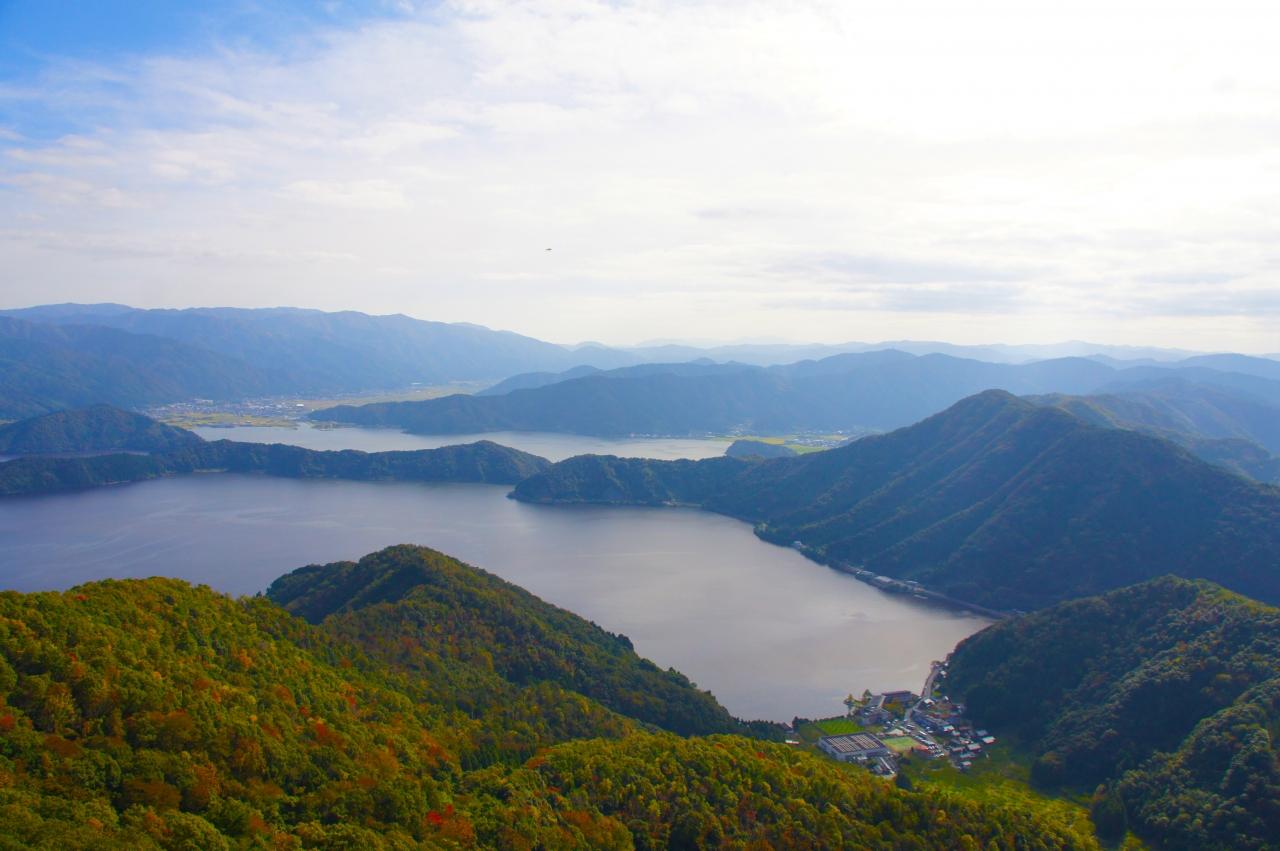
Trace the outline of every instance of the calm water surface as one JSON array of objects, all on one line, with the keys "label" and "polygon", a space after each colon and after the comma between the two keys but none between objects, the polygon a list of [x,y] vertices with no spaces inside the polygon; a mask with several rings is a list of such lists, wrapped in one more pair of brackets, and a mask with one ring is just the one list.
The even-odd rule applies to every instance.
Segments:
[{"label": "calm water surface", "polygon": [[357,449],[368,452],[423,449],[488,440],[557,461],[579,454],[602,454],[663,459],[704,458],[722,455],[729,444],[728,440],[677,438],[633,438],[615,439],[542,432],[496,432],[469,434],[431,435],[408,434],[397,430],[353,427],[317,428],[307,423],[301,423],[295,428],[272,426],[200,427],[192,430],[207,440],[225,439],[249,442],[284,443],[319,450]]},{"label": "calm water surface", "polygon": [[[392,543],[426,544],[488,570],[631,639],[639,652],[661,665],[679,668],[739,716],[789,720],[793,715],[824,716],[842,712],[842,696],[865,689],[920,688],[930,662],[987,621],[888,595],[756,538],[747,523],[695,510],[532,506],[507,499],[508,486],[289,480],[235,475],[206,474],[67,494],[0,500],[0,587],[26,591],[59,588],[108,577],[175,576],[237,595],[262,591],[275,577],[304,564],[354,558]],[[562,455],[583,452],[581,439],[560,437]],[[367,430],[341,429],[347,445]],[[294,434],[328,437],[336,432],[307,429]],[[245,440],[243,428],[216,432]],[[379,438],[397,439],[397,433],[377,431]]]}]

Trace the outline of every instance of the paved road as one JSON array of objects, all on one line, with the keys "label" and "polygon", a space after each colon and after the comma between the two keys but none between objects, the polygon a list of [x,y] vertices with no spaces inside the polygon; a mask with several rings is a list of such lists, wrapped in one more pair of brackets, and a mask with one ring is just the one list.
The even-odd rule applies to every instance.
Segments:
[{"label": "paved road", "polygon": [[915,704],[907,709],[904,718],[904,724],[910,732],[918,733],[920,737],[935,746],[941,748],[939,743],[921,727],[916,726],[912,720],[915,713],[924,711],[924,701],[931,696],[936,679],[942,669],[942,665],[931,665],[931,669],[924,685],[920,700]]}]

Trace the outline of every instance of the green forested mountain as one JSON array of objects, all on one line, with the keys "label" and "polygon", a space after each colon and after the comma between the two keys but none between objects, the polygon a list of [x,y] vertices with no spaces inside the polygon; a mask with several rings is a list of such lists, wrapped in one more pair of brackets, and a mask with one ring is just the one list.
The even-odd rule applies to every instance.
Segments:
[{"label": "green forested mountain", "polygon": [[1274,455],[1251,441],[1236,438],[1218,439],[1171,439],[1201,459],[1260,482],[1276,485],[1280,485],[1280,456]]},{"label": "green forested mountain", "polygon": [[[638,670],[620,641],[560,613],[553,623],[532,599],[506,594],[499,613],[474,613],[440,624],[443,636],[470,620],[483,631],[459,645],[431,638],[415,651],[404,619],[420,618],[423,633],[435,631],[438,599],[469,608],[505,595],[488,577],[466,580],[464,567],[422,554],[431,564],[405,574],[403,549],[386,562],[336,566],[332,578],[316,568],[285,583],[336,614],[315,627],[262,598],[235,600],[170,579],[107,581],[52,594],[0,593],[0,842],[4,847],[189,848],[693,848],[697,847],[1019,849],[1097,848],[1096,840],[1034,811],[900,790],[861,771],[763,741],[727,735],[691,739],[643,729],[634,721],[560,685],[557,662],[581,650],[601,654],[586,661]],[[388,588],[418,579],[436,587],[424,598]],[[331,592],[339,584],[361,601],[354,609]],[[387,615],[388,635],[380,642],[371,615]],[[545,653],[551,679],[533,682]],[[479,703],[452,700],[455,686]],[[673,692],[690,691],[671,676]]]},{"label": "green forested mountain", "polygon": [[1088,790],[1105,783],[1111,820],[1122,821],[1163,849],[1274,848],[1280,833],[1280,754],[1275,741],[1280,728],[1280,612],[1207,583],[1166,577],[1101,596],[1064,603],[1038,613],[998,623],[959,644],[952,658],[947,686],[953,696],[966,700],[970,716],[999,735],[1009,735],[1036,757],[1033,778],[1049,786],[1061,784]]},{"label": "green forested mountain", "polygon": [[[209,308],[143,310],[122,305],[83,305],[69,304],[0,311],[2,321],[21,320],[52,333],[71,326],[96,329],[95,333],[109,334],[122,346],[140,337],[174,342],[209,359],[237,366],[237,374],[259,376],[266,386],[251,395],[351,392],[370,389],[403,387],[415,382],[430,383],[501,378],[530,368],[559,370],[584,363],[613,367],[634,362],[633,356],[606,348],[578,351],[509,332],[494,331],[477,325],[422,321],[402,315],[375,316],[353,311],[329,312],[286,307],[265,309]],[[168,402],[199,396],[228,399],[232,396],[198,392],[194,388],[163,399]],[[102,396],[88,401],[139,402],[112,396]]]},{"label": "green forested mountain", "polygon": [[[317,417],[394,425],[420,432],[459,433],[498,429],[549,430],[608,435],[639,433],[682,434],[744,430],[756,433],[896,428],[927,416],[968,395],[994,387],[1020,394],[1081,394],[1179,378],[1280,405],[1280,367],[1271,360],[1223,355],[1141,368],[1072,356],[1016,365],[927,352],[942,349],[1001,362],[1013,354],[998,347],[972,348],[903,344],[921,355],[855,343],[848,347],[660,347],[627,351],[593,345],[571,348],[477,326],[423,321],[400,315],[376,316],[350,311],[331,313],[297,308],[145,310],[119,305],[66,304],[0,311],[0,419],[13,419],[97,402],[132,407],[195,399],[234,400],[257,396],[330,395],[427,383],[488,380],[521,373],[478,397],[455,397],[410,405],[331,409]],[[706,361],[707,353],[727,361],[739,356],[770,367]],[[858,349],[815,360],[785,362],[842,348]],[[1041,352],[1089,351],[1089,347],[1046,347]],[[625,383],[606,386],[599,378],[620,379]]]},{"label": "green forested mountain", "polygon": [[1250,441],[1272,452],[1280,452],[1280,409],[1250,396],[1181,379],[1168,379],[1139,385],[1121,394],[1101,394],[1084,397],[1053,395],[1032,399],[1037,402],[1058,405],[1091,422],[1122,428],[1144,430],[1171,438],[1182,436],[1206,439],[1241,439]]},{"label": "green forested mountain", "polygon": [[1247,395],[1181,380],[1167,380],[1143,385],[1121,395],[1068,396],[1057,394],[1031,398],[1036,403],[1057,406],[1093,424],[1141,431],[1171,440],[1203,459],[1264,482],[1280,483],[1280,459],[1273,453],[1280,452],[1280,409]]},{"label": "green forested mountain", "polygon": [[[736,731],[739,726],[708,693],[696,691],[677,671],[663,671],[636,655],[626,636],[616,636],[497,577],[423,547],[403,546],[383,550],[358,561],[302,568],[275,581],[267,592],[268,598],[370,654],[444,689],[435,697],[439,702],[462,701],[469,690],[442,677],[442,659],[451,658],[495,673],[507,681],[523,685],[547,681],[596,699],[610,709],[684,735]],[[493,657],[493,647],[505,648],[502,658]],[[493,701],[492,694],[469,699]]]},{"label": "green forested mountain", "polygon": [[845,431],[856,427],[893,428],[919,420],[974,392],[997,386],[1021,393],[1088,392],[1118,375],[1111,367],[1081,358],[1014,366],[936,355],[917,357],[894,351],[876,351],[766,368],[739,365],[653,364],[598,373],[499,395],[447,397],[423,401],[334,407],[312,413],[312,419],[401,428],[418,433],[465,433],[502,430],[539,430],[598,435],[730,433],[778,434],[799,431]]},{"label": "green forested mountain", "polygon": [[650,364],[605,371],[570,371],[558,377],[539,374],[518,376],[478,396],[455,395],[431,400],[334,407],[313,413],[313,419],[379,426],[393,426],[420,433],[467,433],[497,430],[541,430],[597,435],[741,433],[757,434],[897,428],[927,417],[968,396],[994,387],[1018,394],[1088,394],[1114,387],[1125,393],[1175,378],[1194,392],[1201,387],[1220,398],[1222,408],[1250,412],[1261,409],[1280,417],[1280,380],[1218,371],[1203,366],[1118,368],[1085,358],[1066,358],[1019,365],[983,362],[937,354],[918,356],[890,350],[836,355],[825,359],[764,368],[737,364]]},{"label": "green forested mountain", "polygon": [[999,391],[977,395],[913,426],[823,452],[758,462],[728,458],[671,462],[586,456],[566,460],[516,486],[515,497],[529,501],[697,505],[757,523],[759,535],[779,543],[801,542],[820,559],[863,565],[876,573],[916,580],[952,596],[998,608],[1035,608],[1170,573],[1210,579],[1259,599],[1280,602],[1280,492],[1204,463],[1169,442],[1135,432],[1094,427],[1061,410],[1037,406]]},{"label": "green forested mountain", "polygon": [[267,395],[282,386],[269,370],[177,340],[97,326],[66,325],[59,326],[30,322],[0,315],[0,419],[19,419],[63,409],[99,403],[130,407],[195,398],[228,399]]},{"label": "green forested mountain", "polygon": [[27,457],[0,463],[0,496],[53,492],[152,479],[167,476],[199,472],[261,473],[291,478],[332,478],[374,481],[441,481],[513,484],[550,466],[546,459],[488,441],[432,449],[367,453],[355,450],[321,451],[280,444],[256,444],[219,440],[155,455],[115,454],[86,457]]},{"label": "green forested mountain", "polygon": [[749,365],[735,362],[719,363],[703,357],[686,362],[667,362],[645,363],[605,371],[591,366],[580,366],[559,373],[539,372],[517,374],[477,393],[478,396],[504,395],[515,390],[534,389],[578,378],[601,374],[610,378],[637,378],[661,374],[692,376],[726,375],[751,369]]},{"label": "green forested mountain", "polygon": [[664,372],[627,378],[593,375],[537,388],[490,396],[453,395],[421,402],[378,403],[360,406],[337,406],[312,413],[311,419],[374,426],[395,426],[411,432],[445,434],[511,430],[531,430],[600,435],[724,433],[744,422],[780,423],[790,416],[787,388],[782,380],[758,370],[736,370],[720,376],[687,376]]},{"label": "green forested mountain", "polygon": [[186,430],[166,425],[142,415],[101,404],[80,409],[61,411],[0,426],[0,453],[11,454],[87,453],[114,450],[160,453],[196,446],[204,442],[198,436]]}]

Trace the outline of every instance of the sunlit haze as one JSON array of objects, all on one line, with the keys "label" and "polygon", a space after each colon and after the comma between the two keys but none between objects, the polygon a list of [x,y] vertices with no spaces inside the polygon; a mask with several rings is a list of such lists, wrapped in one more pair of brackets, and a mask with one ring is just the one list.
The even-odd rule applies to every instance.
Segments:
[{"label": "sunlit haze", "polygon": [[589,2],[332,4],[223,2],[185,13],[168,4],[10,0],[0,13],[0,308],[63,301],[117,301],[143,307],[296,305],[479,323],[557,341],[627,344],[649,339],[839,341],[901,338],[1020,343],[1076,339],[1209,350],[1280,352],[1280,61],[1275,57],[1280,10],[1270,2],[1207,2],[593,3]]}]

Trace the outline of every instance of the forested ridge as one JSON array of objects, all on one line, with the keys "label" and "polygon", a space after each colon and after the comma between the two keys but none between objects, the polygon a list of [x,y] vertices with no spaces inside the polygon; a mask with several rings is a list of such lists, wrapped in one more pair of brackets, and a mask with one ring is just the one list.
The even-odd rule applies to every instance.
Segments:
[{"label": "forested ridge", "polygon": [[785,545],[799,540],[817,559],[864,566],[877,574],[915,580],[957,598],[1001,609],[1033,609],[1170,573],[1208,578],[1260,600],[1280,602],[1280,489],[1253,482],[1199,460],[1171,442],[1136,432],[1093,426],[1064,411],[1038,406],[1000,391],[987,391],[912,426],[830,450],[789,458],[751,461],[731,458],[676,462],[580,455],[516,485],[515,498],[546,503],[688,504],[754,522],[763,538]]},{"label": "forested ridge", "polygon": [[204,441],[190,431],[161,423],[144,415],[126,411],[104,404],[99,404],[80,409],[61,411],[0,426],[0,453],[18,454],[83,453],[116,450],[156,453],[197,446]]},{"label": "forested ridge", "polygon": [[1280,459],[1272,453],[1280,450],[1280,408],[1244,394],[1235,394],[1181,380],[1171,379],[1142,385],[1123,395],[1063,396],[1058,394],[1029,398],[1034,402],[1059,407],[1090,423],[1145,432],[1177,443],[1202,459],[1263,482],[1280,483]]},{"label": "forested ridge", "polygon": [[952,657],[947,688],[964,701],[976,722],[1014,740],[1035,757],[1032,778],[1044,786],[1102,790],[1095,805],[1112,829],[1130,828],[1163,849],[1274,848],[1280,840],[1280,754],[1275,739],[1280,730],[1280,611],[1203,582],[1166,577],[1096,597],[1068,602],[1037,613],[999,623],[961,642]]},{"label": "forested ridge", "polygon": [[432,449],[378,452],[315,450],[284,444],[259,444],[225,440],[207,441],[188,431],[165,425],[140,414],[122,411],[104,404],[43,415],[0,427],[0,449],[28,453],[77,453],[118,449],[130,452],[85,456],[31,455],[0,463],[0,496],[45,493],[144,480],[197,472],[259,473],[290,478],[331,478],[376,481],[438,481],[513,484],[550,466],[544,458],[487,441]]},{"label": "forested ridge", "polygon": [[[629,640],[541,600],[518,586],[427,548],[405,545],[384,549],[358,561],[302,568],[275,581],[266,592],[269,599],[371,655],[440,688],[434,699],[442,703],[476,704],[494,700],[493,695],[447,677],[477,667],[518,685],[549,682],[592,698],[617,712],[684,735],[736,731],[742,727],[707,693],[696,690],[680,672],[662,670],[635,654]],[[441,661],[453,658],[464,664],[451,666]]]},{"label": "forested ridge", "polygon": [[63,409],[105,402],[121,406],[143,405],[194,398],[229,399],[265,395],[274,388],[269,371],[257,368],[235,358],[192,346],[183,341],[89,325],[53,326],[0,315],[0,418],[20,419]]},{"label": "forested ridge", "polygon": [[[504,676],[513,649],[496,627],[456,651],[448,640],[423,647],[421,664],[390,663],[345,639],[344,617],[396,603],[376,602],[312,625],[263,598],[235,600],[173,579],[94,582],[62,593],[0,594],[0,845],[5,847],[192,848],[696,848],[1095,848],[1096,840],[1034,812],[900,790],[861,771],[757,739],[728,735],[689,739],[658,731],[546,679],[521,685]],[[474,675],[477,697],[493,688],[488,704],[464,706],[446,698],[452,688],[435,679]],[[552,659],[587,634],[623,649],[621,640],[579,625],[579,636],[546,651]],[[426,563],[419,576],[468,570],[420,553]],[[450,574],[444,586],[480,591],[494,584],[482,575],[470,583]],[[521,631],[526,660],[542,638]],[[477,615],[472,623],[503,622],[502,612]],[[410,638],[393,622],[391,644]],[[413,557],[409,549],[388,556],[399,564]],[[556,638],[559,626],[549,622],[543,638]]]},{"label": "forested ridge", "polygon": [[488,441],[431,449],[367,453],[356,450],[313,450],[282,444],[257,444],[221,440],[197,444],[184,449],[150,455],[114,454],[85,457],[26,457],[0,463],[0,496],[45,493],[146,480],[199,472],[257,473],[290,478],[329,478],[374,481],[439,481],[513,484],[550,466],[545,459]]},{"label": "forested ridge", "polygon": [[1120,374],[1106,365],[1076,357],[1023,365],[996,364],[941,355],[913,356],[901,351],[886,350],[851,354],[764,368],[737,364],[652,364],[594,373],[498,395],[454,395],[430,400],[333,407],[312,413],[311,419],[395,427],[421,433],[466,433],[490,430],[543,430],[595,435],[743,433],[768,435],[802,431],[897,428],[928,416],[971,393],[996,386],[1019,392],[1086,392]]},{"label": "forested ridge", "polygon": [[605,349],[575,351],[528,337],[469,324],[422,321],[402,315],[375,316],[353,311],[327,312],[286,307],[261,309],[207,308],[145,310],[116,304],[66,304],[0,311],[0,418],[18,418],[102,401],[121,406],[143,406],[194,399],[235,400],[276,395],[322,395],[405,387],[411,384],[496,379],[527,368],[564,369],[590,360],[611,367],[635,361],[628,353]]},{"label": "forested ridge", "polygon": [[539,430],[598,435],[777,434],[895,429],[916,422],[976,393],[995,388],[1017,394],[1106,394],[1106,398],[1139,396],[1147,410],[1139,420],[1149,420],[1158,407],[1160,423],[1176,423],[1179,431],[1204,437],[1245,437],[1269,445],[1277,430],[1266,422],[1280,416],[1280,370],[1275,362],[1255,358],[1195,359],[1158,366],[1109,365],[1089,358],[1067,357],[1018,364],[994,363],[940,354],[918,356],[889,348],[762,367],[739,363],[651,363],[603,371],[577,368],[558,375],[524,373],[477,395],[458,394],[429,400],[336,406],[312,413],[312,419],[401,428],[419,433],[469,433],[490,430]]}]

